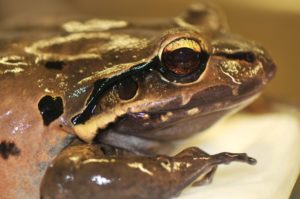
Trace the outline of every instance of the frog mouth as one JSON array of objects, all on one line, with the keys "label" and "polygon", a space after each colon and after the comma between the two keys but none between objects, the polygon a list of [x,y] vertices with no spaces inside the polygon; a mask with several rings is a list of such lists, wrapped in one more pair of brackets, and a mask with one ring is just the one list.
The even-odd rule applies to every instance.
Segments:
[{"label": "frog mouth", "polygon": [[[198,95],[200,96],[195,96],[185,105],[181,107],[174,109],[162,109],[162,111],[152,111],[141,113],[132,114],[134,118],[142,117],[142,119],[148,118],[160,118],[160,123],[167,123],[172,121],[172,117],[175,122],[181,119],[188,119],[191,117],[196,117],[200,115],[203,116],[217,112],[226,111],[237,111],[243,108],[248,105],[260,96],[261,92],[261,88],[259,86],[254,89],[250,89],[246,85],[245,88],[240,87],[239,95],[233,96],[230,88],[222,86],[216,89],[223,90],[219,96],[214,93],[213,98],[209,99],[205,98],[203,92]],[[228,92],[224,92],[227,88]],[[210,95],[209,91],[207,95]],[[170,120],[166,119],[170,117]]]},{"label": "frog mouth", "polygon": [[[203,124],[201,128],[195,128],[193,131],[203,130],[209,127],[222,117],[230,112],[236,112],[252,102],[260,95],[260,88],[248,92],[248,87],[241,89],[241,95],[233,96],[231,90],[229,95],[224,92],[221,94],[225,96],[214,96],[216,99],[204,102],[198,101],[203,99],[203,92],[200,98],[197,96],[184,106],[174,109],[162,109],[158,111],[147,111],[139,110],[135,112],[129,112],[123,109],[117,109],[94,117],[85,123],[76,125],[73,127],[78,137],[87,143],[91,143],[97,135],[109,131],[113,131],[122,134],[133,135],[139,137],[145,137],[148,139],[153,139],[153,134],[161,134],[161,136],[155,136],[155,138],[162,139],[165,131],[169,131],[180,123],[184,125],[184,123],[188,123],[188,119],[197,123],[197,120],[208,120],[206,124]],[[187,135],[192,134],[192,132],[185,134]],[[225,90],[220,87],[219,89]],[[178,138],[183,138],[179,136]]]},{"label": "frog mouth", "polygon": [[173,113],[178,116],[178,120],[182,119],[185,120],[192,118],[203,117],[207,117],[205,116],[217,114],[221,112],[226,112],[226,113],[230,112],[233,113],[237,112],[245,107],[251,103],[260,96],[261,93],[259,92],[246,97],[245,96],[236,98],[237,99],[232,99],[227,101],[214,103],[208,105],[202,106],[191,106],[193,107],[188,106],[184,108],[180,108]]},{"label": "frog mouth", "polygon": [[[174,110],[166,110],[162,112],[143,112],[127,114],[120,117],[110,126],[102,130],[98,129],[97,133],[97,137],[101,137],[103,133],[113,133],[128,136],[128,135],[133,136],[132,139],[136,139],[138,137],[148,140],[157,140],[161,141],[168,140],[175,140],[184,138],[196,133],[204,130],[229,113],[234,113],[247,105],[256,99],[260,95],[257,93],[243,98],[240,98],[235,101],[219,103],[209,105],[205,105],[205,109],[199,106],[189,107],[184,107]],[[176,133],[178,129],[184,129],[185,132]]]},{"label": "frog mouth", "polygon": [[[199,111],[201,107],[187,107],[174,110],[169,110],[163,113],[159,112],[143,112],[128,114],[121,116],[114,123],[104,130],[99,130],[97,135],[93,140],[94,143],[101,143],[111,145],[133,151],[138,154],[146,154],[167,153],[171,151],[173,146],[171,141],[179,140],[200,132],[208,128],[229,113],[232,113],[236,111],[250,103],[260,95],[258,93],[250,97],[247,97],[243,100],[233,104],[231,107],[224,107],[217,110],[214,106],[214,111],[203,112]],[[211,110],[214,105],[207,109]]]}]

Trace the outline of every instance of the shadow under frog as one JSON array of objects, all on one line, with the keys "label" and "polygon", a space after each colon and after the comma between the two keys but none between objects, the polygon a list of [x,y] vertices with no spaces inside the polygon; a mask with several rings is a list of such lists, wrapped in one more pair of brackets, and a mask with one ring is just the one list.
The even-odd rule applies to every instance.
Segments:
[{"label": "shadow under frog", "polygon": [[[254,100],[275,73],[275,66],[265,50],[254,42],[246,40],[239,36],[230,33],[222,15],[210,5],[198,4],[189,8],[182,16],[159,23],[106,20],[97,19],[50,23],[42,29],[33,24],[25,31],[17,31],[18,27],[3,24],[0,41],[0,87],[2,99],[0,103],[0,141],[15,144],[20,151],[19,155],[0,160],[0,179],[0,191],[4,198],[39,198],[39,187],[47,166],[50,172],[53,159],[76,138],[89,144],[106,145],[121,148],[136,154],[151,155],[152,158],[133,156],[129,161],[142,163],[151,159],[151,166],[159,163],[153,154],[161,153],[163,147],[175,140],[185,138],[209,127],[225,115],[240,109]],[[206,173],[213,169],[203,169],[205,162],[199,164],[199,174]],[[47,185],[54,187],[58,184],[49,185],[51,177],[48,173],[44,179]],[[111,167],[116,168],[125,163],[120,160]],[[157,181],[154,185],[159,188],[162,183]],[[177,161],[175,156],[169,161]],[[174,192],[165,194],[170,197]],[[94,168],[88,172],[96,172]],[[58,164],[56,159],[53,167]],[[192,164],[190,160],[186,162]]]}]

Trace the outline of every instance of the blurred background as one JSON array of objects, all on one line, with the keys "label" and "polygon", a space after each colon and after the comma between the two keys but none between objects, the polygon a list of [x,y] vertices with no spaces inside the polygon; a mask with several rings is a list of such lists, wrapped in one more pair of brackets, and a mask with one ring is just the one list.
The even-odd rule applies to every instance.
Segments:
[{"label": "blurred background", "polygon": [[[300,58],[300,0],[254,0],[250,1],[228,0],[209,0],[217,3],[224,11],[228,19],[232,31],[259,42],[268,50],[274,59],[278,67],[277,75],[273,82],[267,87],[266,93],[274,98],[288,102],[293,104],[300,105],[300,66],[299,62]],[[69,16],[88,15],[92,17],[117,18],[127,17],[134,18],[163,18],[176,16],[182,12],[189,4],[198,1],[192,0],[166,0],[162,1],[158,0],[147,1],[133,0],[101,0],[28,0],[24,1],[18,0],[0,0],[0,21],[23,21],[25,24],[31,21],[42,20],[50,16],[62,17]],[[292,199],[300,198],[300,185],[296,190]]]}]

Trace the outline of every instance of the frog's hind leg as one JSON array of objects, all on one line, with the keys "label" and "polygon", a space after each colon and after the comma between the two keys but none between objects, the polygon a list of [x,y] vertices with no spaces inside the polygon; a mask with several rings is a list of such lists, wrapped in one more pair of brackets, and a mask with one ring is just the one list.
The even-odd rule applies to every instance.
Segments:
[{"label": "frog's hind leg", "polygon": [[191,185],[193,186],[201,186],[209,184],[211,184],[213,180],[214,175],[217,169],[217,166],[216,166],[211,169],[211,170],[201,177],[200,176],[200,180],[196,181]]},{"label": "frog's hind leg", "polygon": [[249,164],[251,165],[255,165],[257,163],[256,159],[253,158],[248,156],[246,153],[236,153],[222,152],[224,153],[219,153],[211,156],[213,160],[212,162],[215,164],[228,164],[234,161],[240,162],[244,162]]},{"label": "frog's hind leg", "polygon": [[[246,153],[236,153],[222,152],[224,153],[220,153],[213,155],[209,156],[211,157],[210,162],[211,169],[199,178],[201,179],[197,181],[196,181],[191,185],[194,186],[201,186],[206,185],[212,183],[213,178],[219,164],[228,164],[235,161],[239,162],[243,162],[247,163],[251,165],[255,165],[257,163],[256,159],[253,158],[248,156]],[[199,155],[206,155],[201,151],[202,154]]]},{"label": "frog's hind leg", "polygon": [[196,157],[207,157],[210,155],[201,149],[197,147],[190,147],[188,148],[187,148],[182,151],[176,155],[177,158],[189,156]]}]

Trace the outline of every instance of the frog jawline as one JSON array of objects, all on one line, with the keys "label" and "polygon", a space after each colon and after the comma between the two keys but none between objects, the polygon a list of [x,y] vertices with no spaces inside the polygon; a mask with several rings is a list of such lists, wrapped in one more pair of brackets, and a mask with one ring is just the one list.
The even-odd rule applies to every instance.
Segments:
[{"label": "frog jawline", "polygon": [[[184,118],[188,117],[192,117],[201,115],[204,116],[209,114],[218,112],[222,111],[231,110],[232,113],[237,112],[247,106],[261,95],[261,91],[256,93],[252,93],[249,95],[234,100],[230,100],[225,102],[219,103],[214,103],[209,105],[205,105],[206,110],[204,110],[199,106],[190,106],[186,105],[186,106],[175,109],[170,110],[170,109],[163,110],[163,112],[167,114],[164,114],[170,118],[167,120],[163,119],[159,122],[168,125],[173,122],[176,122],[184,117]],[[178,118],[175,118],[175,120],[171,122],[168,120],[171,120],[173,115],[178,115],[182,116]],[[157,114],[158,112],[153,111],[155,112],[146,112],[144,113],[150,115],[153,114]],[[160,123],[156,122],[156,126]],[[173,114],[168,114],[168,113],[172,113]]]},{"label": "frog jawline", "polygon": [[[255,100],[259,95],[259,93],[251,96],[232,104],[231,106],[221,106],[217,109],[212,105],[205,110],[200,111],[190,115],[186,114],[188,110],[194,109],[198,109],[198,107],[191,108],[185,109],[187,108],[181,108],[176,110],[172,110],[171,114],[167,114],[169,113],[163,115],[163,119],[152,121],[148,120],[144,123],[153,123],[156,125],[148,126],[144,129],[137,128],[133,129],[130,127],[125,129],[123,128],[119,128],[115,124],[113,130],[117,133],[136,136],[148,139],[157,140],[161,140],[161,141],[165,140],[163,134],[168,134],[168,130],[166,129],[173,128],[181,123],[185,125],[187,120],[192,120],[196,119],[209,117],[213,115],[214,119],[214,122],[208,123],[206,127],[201,125],[201,129],[195,130],[189,132],[185,132],[184,135],[180,133],[179,135],[172,138],[169,137],[168,139],[170,142],[170,139],[175,140],[182,139],[194,134],[194,133],[201,132],[208,128],[225,116],[229,116],[237,112]],[[220,114],[222,114],[221,118],[215,117]],[[144,127],[144,125],[140,123],[139,127]],[[137,123],[140,121],[131,121]],[[162,130],[165,133],[161,133]],[[150,113],[147,115],[151,115]]]},{"label": "frog jawline", "polygon": [[[84,141],[88,143],[91,143],[96,136],[99,132],[99,131],[103,130],[110,124],[114,122],[118,118],[126,114],[127,113],[123,110],[118,109],[112,112],[109,112],[104,115],[95,116],[91,120],[84,124],[79,124],[74,126],[74,130],[77,136]],[[223,108],[219,108],[209,112],[200,112],[196,115],[200,114],[204,115],[210,113],[216,112],[224,110],[231,110],[229,109],[236,110],[233,112],[235,112],[243,108],[255,100],[260,94],[260,91],[259,93],[253,94],[250,96],[245,97],[245,99],[241,100],[239,98],[238,103],[232,102],[231,106],[223,106]],[[177,109],[179,115],[181,113],[186,113],[187,111],[197,107],[192,107],[188,109],[186,108],[181,108]],[[166,124],[169,122],[167,121],[162,121],[160,122]],[[234,111],[229,111],[232,112]]]}]

